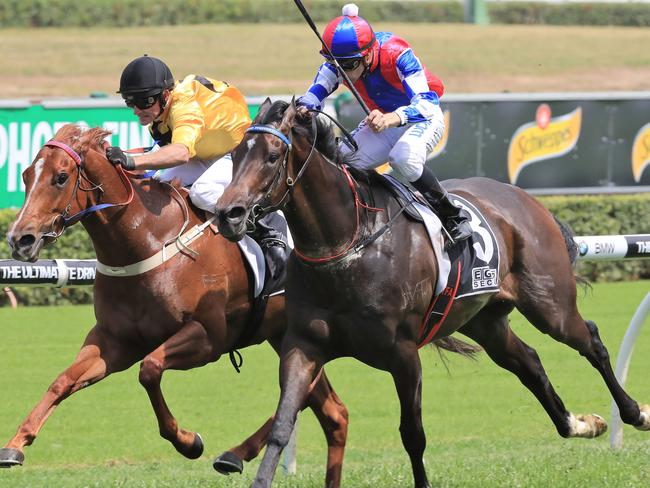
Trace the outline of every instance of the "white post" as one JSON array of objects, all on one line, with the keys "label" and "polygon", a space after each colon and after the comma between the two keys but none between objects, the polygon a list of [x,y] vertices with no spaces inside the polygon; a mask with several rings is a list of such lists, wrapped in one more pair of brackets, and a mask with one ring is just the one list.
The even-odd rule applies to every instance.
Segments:
[{"label": "white post", "polygon": [[296,451],[297,449],[296,444],[296,440],[298,429],[298,418],[297,418],[289,441],[284,450],[283,455],[282,466],[286,475],[295,475],[297,471]]},{"label": "white post", "polygon": [[[650,291],[639,306],[634,315],[625,334],[618,356],[615,373],[617,379],[620,385],[624,387],[626,380],[633,347],[643,324],[646,318],[650,313]],[[615,402],[612,400],[610,444],[612,448],[620,448],[622,445],[623,433],[619,410]]]}]

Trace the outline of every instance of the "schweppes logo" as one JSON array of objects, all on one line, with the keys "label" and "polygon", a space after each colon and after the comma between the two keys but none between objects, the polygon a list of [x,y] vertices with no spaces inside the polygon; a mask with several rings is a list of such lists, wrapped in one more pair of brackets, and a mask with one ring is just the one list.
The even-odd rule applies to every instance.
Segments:
[{"label": "schweppes logo", "polygon": [[[427,158],[430,159],[435,157],[439,155],[445,149],[448,139],[450,123],[450,111],[445,109],[444,113],[445,127],[442,137],[431,153],[428,154]],[[390,165],[386,163],[375,169],[380,173],[383,174],[387,173],[391,171]]]},{"label": "schweppes logo", "polygon": [[650,122],[642,127],[635,136],[632,151],[632,170],[635,182],[639,183],[644,171],[650,164]]},{"label": "schweppes logo", "polygon": [[514,184],[523,168],[530,164],[540,161],[557,157],[565,154],[575,147],[579,137],[581,128],[581,106],[566,115],[551,118],[551,109],[547,104],[543,104],[538,107],[535,121],[522,125],[516,130],[511,139],[508,151],[508,170],[510,182]]}]

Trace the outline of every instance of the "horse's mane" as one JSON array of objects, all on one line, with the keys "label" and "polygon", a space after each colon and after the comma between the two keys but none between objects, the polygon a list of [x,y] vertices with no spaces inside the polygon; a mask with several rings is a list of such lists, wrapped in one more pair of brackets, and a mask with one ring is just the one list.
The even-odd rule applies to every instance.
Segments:
[{"label": "horse's mane", "polygon": [[55,140],[65,143],[76,150],[80,154],[85,154],[89,149],[93,149],[103,153],[102,146],[105,138],[112,133],[108,130],[98,127],[89,129],[76,124],[66,124],[58,130],[54,136]]},{"label": "horse's mane", "polygon": [[[321,154],[331,160],[336,161],[338,153],[338,148],[336,138],[333,129],[333,124],[323,117],[316,117],[316,130],[317,134],[316,147]],[[262,124],[268,124],[281,121],[284,113],[290,104],[284,101],[279,100],[274,102],[264,114],[261,121]],[[293,128],[299,134],[307,137],[309,141],[313,143],[312,125],[310,120],[303,121],[296,118],[296,124]]]}]

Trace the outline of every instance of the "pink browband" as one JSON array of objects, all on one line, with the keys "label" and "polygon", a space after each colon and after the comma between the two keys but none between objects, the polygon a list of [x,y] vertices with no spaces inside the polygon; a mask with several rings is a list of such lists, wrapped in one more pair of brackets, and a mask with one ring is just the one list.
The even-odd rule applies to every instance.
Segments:
[{"label": "pink browband", "polygon": [[44,146],[57,147],[63,150],[76,162],[78,166],[81,166],[81,158],[78,153],[69,146],[61,142],[52,139],[45,143]]}]

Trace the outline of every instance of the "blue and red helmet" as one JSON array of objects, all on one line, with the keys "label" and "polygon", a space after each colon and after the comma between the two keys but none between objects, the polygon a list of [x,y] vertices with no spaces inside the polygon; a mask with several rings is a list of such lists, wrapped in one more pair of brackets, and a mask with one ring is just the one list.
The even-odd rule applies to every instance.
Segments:
[{"label": "blue and red helmet", "polygon": [[[362,58],[372,47],[376,41],[373,29],[365,19],[356,15],[358,12],[356,5],[351,4],[343,7],[343,15],[336,18],[329,22],[324,31],[322,36],[325,43],[336,59]],[[323,56],[329,59],[330,57],[324,45],[320,52]]]}]

